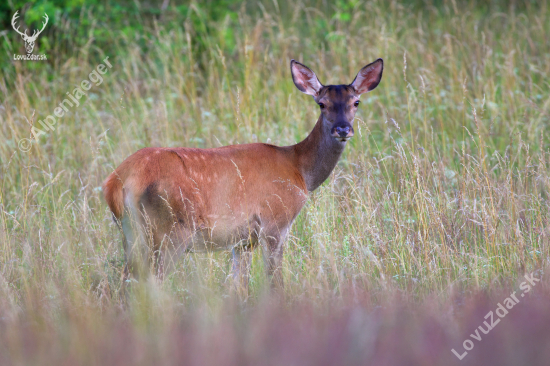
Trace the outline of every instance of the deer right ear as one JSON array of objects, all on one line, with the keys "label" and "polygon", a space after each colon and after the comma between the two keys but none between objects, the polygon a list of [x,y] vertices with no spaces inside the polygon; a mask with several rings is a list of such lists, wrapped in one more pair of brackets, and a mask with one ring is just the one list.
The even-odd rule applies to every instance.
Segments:
[{"label": "deer right ear", "polygon": [[319,81],[315,73],[304,65],[298,62],[293,59],[291,62],[291,70],[292,76],[294,83],[299,90],[306,94],[317,96],[319,92],[323,86]]},{"label": "deer right ear", "polygon": [[380,57],[379,59],[361,69],[354,80],[350,85],[355,89],[358,94],[362,94],[372,90],[377,87],[381,80],[383,71],[383,61]]}]

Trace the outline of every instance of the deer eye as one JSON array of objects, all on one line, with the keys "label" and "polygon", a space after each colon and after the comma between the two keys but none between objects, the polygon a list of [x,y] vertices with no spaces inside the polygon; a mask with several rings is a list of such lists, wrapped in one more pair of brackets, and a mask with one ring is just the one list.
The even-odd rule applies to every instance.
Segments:
[{"label": "deer eye", "polygon": [[318,103],[319,107],[322,109],[326,108],[325,107],[325,104],[323,103]]},{"label": "deer eye", "polygon": [[355,101],[354,104],[355,107],[358,107],[360,103],[360,101]]}]

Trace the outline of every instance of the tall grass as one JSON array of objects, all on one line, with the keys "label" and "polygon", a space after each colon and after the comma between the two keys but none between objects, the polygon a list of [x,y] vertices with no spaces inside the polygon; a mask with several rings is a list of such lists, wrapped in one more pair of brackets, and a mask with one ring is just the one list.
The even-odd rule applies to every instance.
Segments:
[{"label": "tall grass", "polygon": [[[145,31],[129,36],[113,27],[112,52],[95,47],[93,38],[83,48],[52,50],[47,65],[13,62],[2,66],[0,117],[0,264],[0,331],[9,351],[6,359],[19,364],[40,363],[40,356],[50,361],[102,363],[101,356],[90,356],[93,349],[105,351],[114,363],[119,352],[133,353],[128,363],[148,363],[157,356],[167,362],[178,347],[170,337],[192,346],[194,335],[221,345],[228,336],[242,348],[255,336],[247,331],[247,322],[258,322],[249,331],[272,334],[271,316],[284,316],[267,299],[261,254],[255,252],[248,307],[234,304],[230,289],[231,267],[229,253],[189,254],[164,282],[138,285],[127,308],[121,308],[120,274],[123,263],[121,237],[102,198],[101,181],[127,156],[144,146],[185,146],[202,148],[266,141],[279,145],[295,144],[310,132],[319,113],[314,102],[294,88],[288,64],[292,57],[311,67],[324,84],[350,83],[361,67],[381,56],[386,64],[380,87],[364,97],[356,121],[356,131],[332,177],[313,194],[292,228],[284,256],[285,304],[307,303],[317,309],[310,321],[329,333],[349,320],[322,325],[323,315],[359,303],[369,311],[379,305],[390,310],[379,319],[391,319],[400,312],[397,303],[441,302],[434,315],[444,320],[446,312],[453,314],[444,330],[459,340],[461,323],[453,297],[503,287],[509,290],[524,273],[542,274],[549,262],[549,134],[545,131],[550,121],[550,10],[546,1],[521,4],[445,1],[435,6],[420,2],[410,5],[396,1],[338,2],[280,0],[242,5],[234,16],[209,21],[208,10],[193,2],[188,18],[165,23],[155,22]],[[18,149],[19,139],[30,137],[30,126],[50,113],[107,55],[113,66],[83,99],[25,154]],[[229,346],[227,356],[234,364],[252,362],[251,354],[235,355]],[[3,42],[5,54],[18,53],[20,41]],[[375,327],[363,336],[383,340],[384,332]],[[409,341],[424,328],[410,324]],[[442,345],[444,355],[429,362],[455,357]],[[236,332],[224,314],[233,314]],[[68,33],[79,24],[65,24]],[[391,330],[401,326],[388,320]],[[48,41],[56,46],[56,34]],[[215,363],[215,358],[196,362]],[[291,351],[293,361],[301,358]],[[203,344],[197,350],[215,346]]]}]

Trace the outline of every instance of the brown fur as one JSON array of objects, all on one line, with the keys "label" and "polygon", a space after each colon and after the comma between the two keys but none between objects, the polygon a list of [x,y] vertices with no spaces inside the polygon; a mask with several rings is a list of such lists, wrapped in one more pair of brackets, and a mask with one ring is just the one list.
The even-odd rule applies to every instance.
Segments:
[{"label": "brown fur", "polygon": [[[317,188],[332,172],[345,146],[347,138],[353,135],[352,125],[359,93],[355,89],[354,85],[321,86],[313,72],[306,67],[293,61],[291,65],[295,82],[299,89],[313,95],[317,102],[326,104],[313,130],[308,137],[297,145],[282,147],[259,143],[208,149],[180,148],[143,148],[127,158],[102,184],[105,198],[115,218],[122,222],[125,239],[125,252],[130,270],[136,274],[147,258],[158,258],[156,265],[160,271],[172,263],[171,259],[186,251],[193,250],[197,251],[223,249],[234,249],[234,270],[246,271],[249,250],[259,243],[265,248],[268,271],[280,283],[280,261],[282,257],[282,246],[290,227],[305,203],[309,192]],[[375,80],[377,85],[381,77],[381,60],[373,68],[379,75],[367,75],[360,80]],[[350,131],[348,136],[342,130]]]},{"label": "brown fur", "polygon": [[[295,165],[293,153],[288,149],[265,144],[249,144],[210,149],[172,148],[144,148],[127,158],[105,181],[103,185],[106,200],[116,218],[121,219],[124,205],[132,204],[145,212],[156,228],[164,227],[167,229],[156,233],[155,247],[159,246],[164,234],[169,234],[173,224],[188,229],[207,230],[208,234],[216,237],[216,228],[221,229],[232,227],[247,227],[249,219],[255,216],[275,226],[296,216],[303,205],[307,196],[307,190],[304,180]],[[167,220],[169,224],[165,224],[162,220]]]}]

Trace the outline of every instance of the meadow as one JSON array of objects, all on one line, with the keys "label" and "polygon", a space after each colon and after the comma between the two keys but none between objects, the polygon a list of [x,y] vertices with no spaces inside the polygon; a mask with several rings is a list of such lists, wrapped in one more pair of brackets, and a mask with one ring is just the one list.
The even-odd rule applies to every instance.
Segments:
[{"label": "meadow", "polygon": [[[314,365],[547,365],[550,358],[550,289],[547,284],[550,243],[550,11],[548,1],[365,1],[285,0],[236,2],[211,0],[183,4],[131,2],[123,16],[106,2],[91,6],[81,5],[73,18],[61,12],[50,13],[51,24],[38,40],[36,54],[48,54],[48,61],[13,61],[13,54],[24,53],[23,41],[10,27],[1,33],[0,132],[0,363],[19,365],[43,364]],[[120,290],[124,259],[121,236],[102,197],[101,183],[128,155],[145,146],[183,146],[204,148],[255,142],[289,145],[305,139],[320,114],[314,100],[295,89],[289,69],[291,58],[312,67],[323,84],[350,84],[359,69],[380,57],[384,59],[384,75],[378,88],[363,97],[355,123],[355,132],[332,176],[312,195],[292,227],[283,261],[284,293],[271,295],[259,249],[254,254],[248,297],[239,299],[232,291],[231,253],[189,253],[164,281],[149,280],[134,284],[126,302]],[[84,80],[91,80],[90,90],[49,129],[35,139],[31,127],[44,129],[40,123]],[[525,295],[491,332],[474,341],[470,336],[513,291]],[[99,79],[89,74],[107,57],[111,65]],[[540,279],[527,294],[519,288],[526,275]],[[464,354],[464,339],[472,339],[473,348],[461,361],[451,350]]]}]

